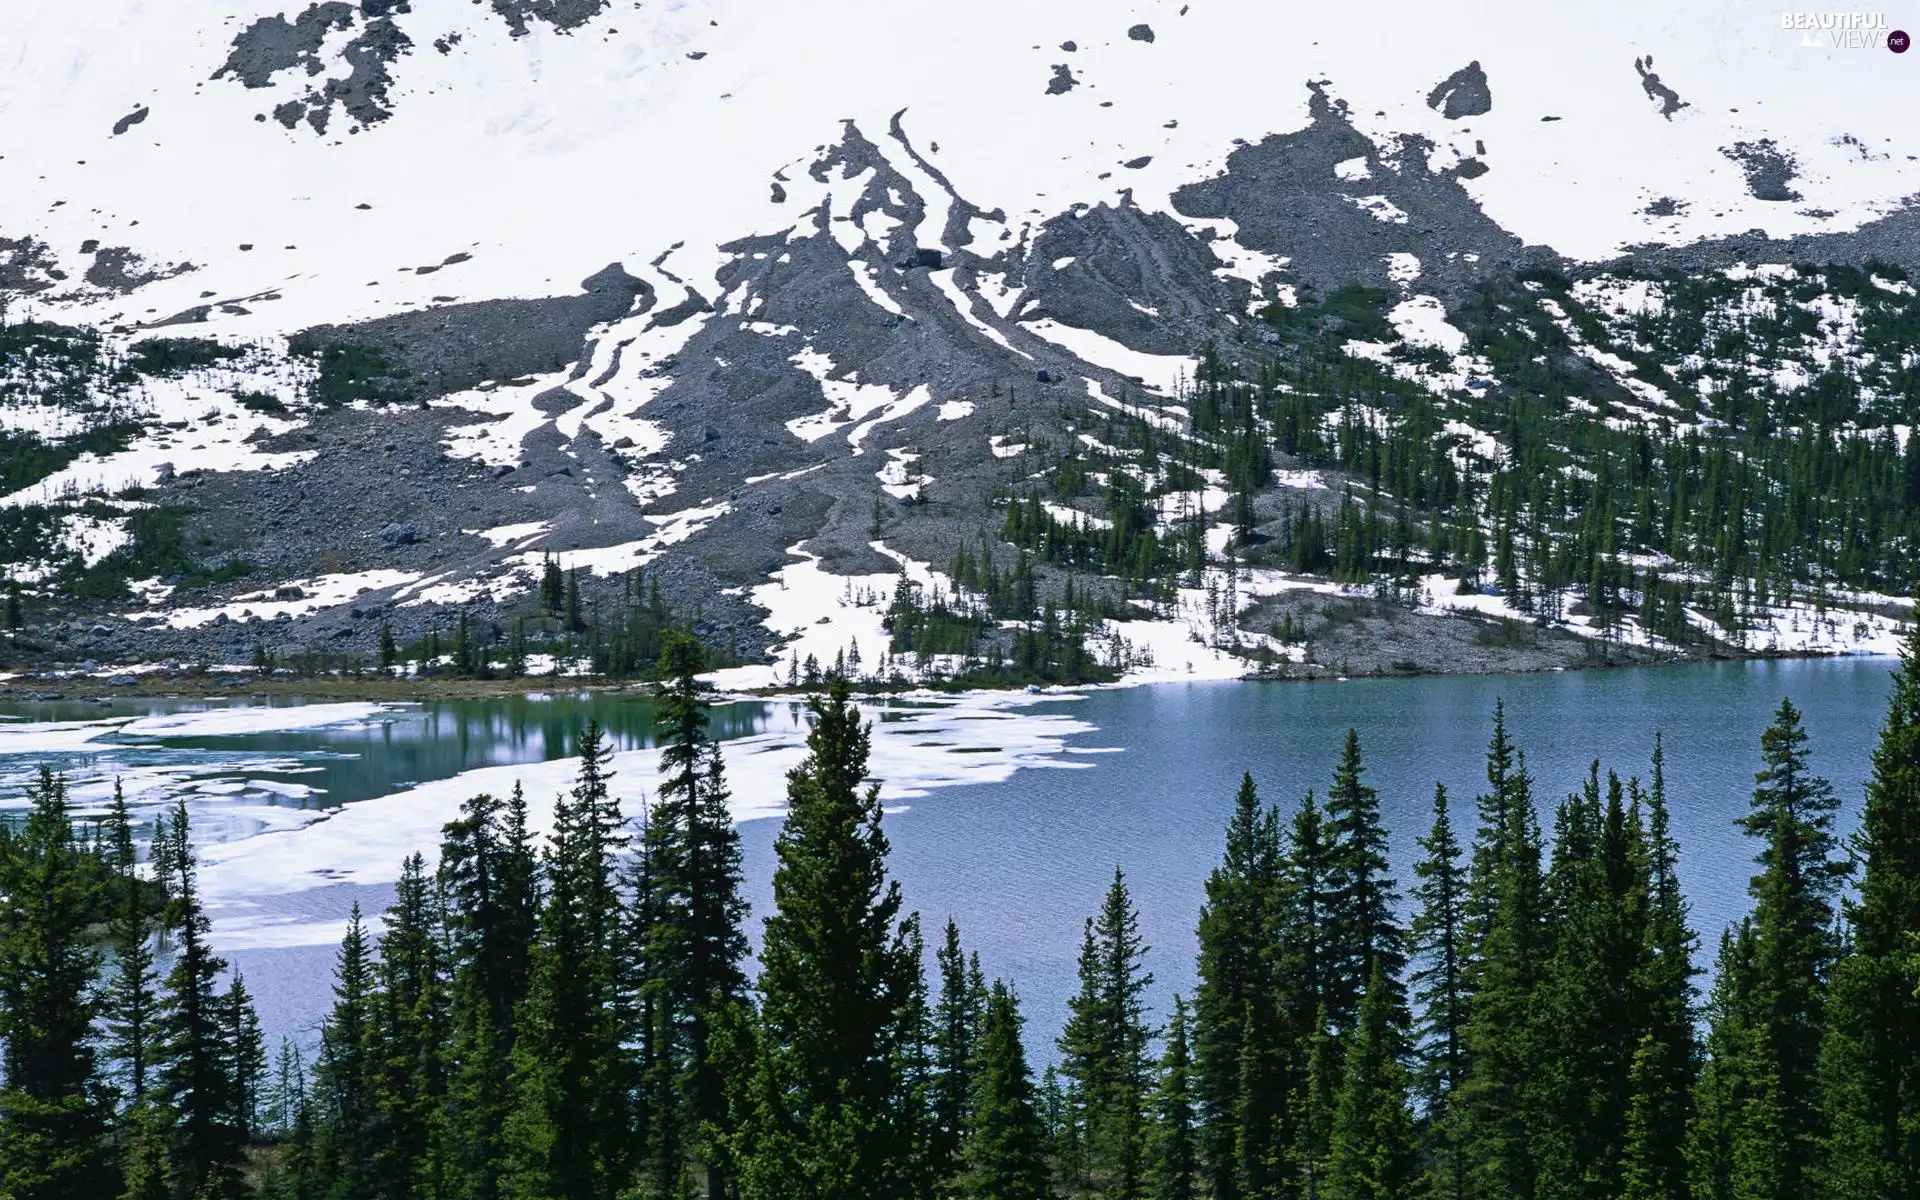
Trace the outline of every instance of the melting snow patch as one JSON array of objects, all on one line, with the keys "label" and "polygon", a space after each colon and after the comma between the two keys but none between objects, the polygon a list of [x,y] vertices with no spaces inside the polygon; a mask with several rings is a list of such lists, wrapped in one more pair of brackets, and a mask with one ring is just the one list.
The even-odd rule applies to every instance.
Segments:
[{"label": "melting snow patch", "polygon": [[1361,197],[1344,197],[1350,203],[1373,216],[1377,220],[1388,223],[1405,224],[1409,221],[1408,214],[1396,206],[1383,194]]},{"label": "melting snow patch", "polygon": [[[374,569],[359,572],[330,574],[282,585],[277,588],[243,595],[228,603],[214,606],[175,609],[165,615],[166,624],[173,628],[198,628],[214,622],[223,615],[229,620],[244,620],[249,616],[270,620],[280,615],[299,616],[344,604],[365,592],[394,588],[420,579],[420,573],[388,569]],[[290,592],[296,588],[299,598],[292,598]],[[289,598],[277,598],[283,593],[289,593]]]},{"label": "melting snow patch", "polygon": [[1137,381],[1154,390],[1178,395],[1197,374],[1198,361],[1188,357],[1156,355],[1135,351],[1108,337],[1047,318],[1026,323],[1027,328],[1045,340],[1063,348],[1084,361]]},{"label": "melting snow patch", "polygon": [[949,401],[941,404],[938,411],[938,420],[943,422],[960,420],[970,416],[975,410],[975,404],[971,401]]}]

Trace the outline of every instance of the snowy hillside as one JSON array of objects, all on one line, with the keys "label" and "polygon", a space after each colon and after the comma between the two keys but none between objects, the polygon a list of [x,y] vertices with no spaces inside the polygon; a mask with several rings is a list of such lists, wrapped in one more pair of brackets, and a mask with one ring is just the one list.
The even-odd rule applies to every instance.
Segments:
[{"label": "snowy hillside", "polygon": [[[1353,3],[1312,15],[1264,3],[985,0],[933,9],[867,0],[332,0],[284,10],[259,0],[105,0],[0,11],[0,566],[25,593],[36,654],[350,665],[399,646],[431,666],[454,624],[515,663],[632,658],[669,609],[734,659],[734,683],[773,683],[856,647],[907,679],[1037,653],[1143,678],[1282,670],[1543,668],[1606,653],[1878,648],[1897,632],[1905,511],[1880,513],[1920,459],[1913,449],[1920,160],[1902,144],[1920,80],[1869,31],[1790,30],[1775,10],[1732,6]],[[1680,486],[1705,435],[1786,493],[1826,497],[1846,463],[1844,506],[1791,508],[1814,552],[1782,552],[1785,523],[1746,509]],[[1396,613],[1472,618],[1480,633],[1407,636]],[[1833,461],[1766,456],[1772,428],[1808,434]],[[1845,589],[1861,620],[1828,619],[1829,589]]]},{"label": "snowy hillside", "polygon": [[[107,0],[84,7],[12,4],[0,18],[0,236],[38,302],[76,320],[139,324],[211,303],[218,330],[251,337],[459,299],[551,294],[612,260],[636,272],[676,245],[661,266],[711,296],[722,243],[791,227],[819,198],[805,168],[851,122],[932,196],[920,241],[1014,238],[1049,215],[1130,195],[1146,211],[1171,211],[1174,190],[1217,172],[1235,145],[1304,126],[1310,80],[1322,81],[1381,159],[1422,138],[1416,157],[1435,172],[1452,172],[1501,228],[1577,259],[1761,228],[1776,237],[1852,229],[1920,189],[1920,166],[1901,139],[1920,86],[1911,64],[1891,54],[1806,46],[1766,8],[1735,6],[1354,3],[1317,18],[1288,7],[1247,3],[982,2],[903,12],[885,0],[808,0],[796,3],[401,0],[289,8],[257,0]],[[1007,222],[939,228],[948,201],[930,167],[978,210],[1005,212]],[[1798,197],[1762,200],[1756,173]],[[1346,172],[1361,181],[1383,169],[1362,160]]]}]

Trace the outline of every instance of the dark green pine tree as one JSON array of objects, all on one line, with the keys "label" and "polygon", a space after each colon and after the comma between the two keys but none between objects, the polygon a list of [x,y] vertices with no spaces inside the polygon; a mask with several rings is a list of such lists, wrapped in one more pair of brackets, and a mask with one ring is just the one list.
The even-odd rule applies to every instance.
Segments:
[{"label": "dark green pine tree", "polygon": [[1298,1115],[1288,1138],[1285,1170],[1290,1189],[1286,1194],[1316,1200],[1332,1196],[1328,1184],[1329,1157],[1337,1100],[1341,1084],[1341,1052],[1323,1007],[1305,1035],[1305,1064],[1299,1096],[1295,1107]]},{"label": "dark green pine tree", "polygon": [[1741,1146],[1766,1156],[1772,1177],[1756,1167],[1752,1186],[1768,1188],[1778,1200],[1805,1200],[1815,1195],[1813,1175],[1821,1136],[1817,1073],[1827,978],[1835,957],[1834,901],[1847,865],[1834,856],[1833,814],[1837,804],[1829,784],[1812,773],[1799,712],[1784,699],[1771,726],[1761,736],[1763,768],[1757,775],[1750,813],[1738,822],[1745,832],[1765,843],[1755,860],[1762,869],[1749,886],[1755,899],[1749,991],[1743,1024],[1750,1032],[1742,1093],[1748,1102],[1733,1124],[1734,1171],[1746,1169]]},{"label": "dark green pine tree", "polygon": [[1473,836],[1464,909],[1466,956],[1468,964],[1477,959],[1497,902],[1496,889],[1502,842],[1508,830],[1508,813],[1516,785],[1516,749],[1507,732],[1503,701],[1497,701],[1493,717],[1493,730],[1486,755],[1487,790],[1475,796],[1476,820]]},{"label": "dark green pine tree", "polygon": [[936,1181],[950,1179],[959,1171],[961,1147],[970,1123],[969,1109],[972,1101],[979,1048],[988,997],[976,959],[970,965],[963,952],[957,925],[949,918],[941,945],[934,953],[940,990],[934,1011],[932,1040],[933,1066],[932,1130],[929,1151],[930,1169]]},{"label": "dark green pine tree", "polygon": [[813,721],[806,759],[787,776],[788,815],[775,847],[774,912],[766,921],[758,986],[760,1005],[750,1044],[734,1052],[752,1057],[734,1104],[733,1154],[744,1200],[888,1200],[905,1194],[920,1170],[914,1159],[921,1130],[906,1127],[902,1043],[914,1034],[912,1000],[920,985],[920,962],[909,957],[911,929],[901,923],[899,886],[887,878],[878,784],[867,781],[871,733],[852,706],[846,681],[835,679],[825,696],[808,702]]},{"label": "dark green pine tree", "polygon": [[1436,784],[1431,829],[1419,842],[1423,856],[1414,869],[1419,880],[1413,894],[1418,906],[1411,927],[1414,968],[1410,980],[1420,1016],[1413,1043],[1413,1087],[1423,1112],[1427,1151],[1432,1160],[1436,1194],[1446,1200],[1463,1200],[1467,1187],[1466,1164],[1459,1143],[1454,1099],[1465,1077],[1467,1006],[1464,957],[1466,873],[1462,863],[1462,849],[1453,831],[1445,786]]},{"label": "dark green pine tree", "polygon": [[611,752],[596,721],[591,720],[581,736],[578,769],[571,791],[556,800],[554,828],[546,856],[546,901],[532,954],[530,984],[518,1015],[512,1061],[514,1106],[506,1125],[507,1169],[501,1192],[514,1200],[568,1200],[609,1194],[623,1185],[634,1156],[645,1152],[627,1139],[630,1080],[617,1011],[621,973],[616,935],[620,906],[615,887],[614,857],[623,841],[618,805],[609,790]]},{"label": "dark green pine tree", "polygon": [[1151,1069],[1144,997],[1153,977],[1143,966],[1146,950],[1122,872],[1117,869],[1098,916],[1089,921],[1079,964],[1080,991],[1069,1000],[1069,1015],[1059,1041],[1063,1073],[1073,1082],[1083,1116],[1090,1175],[1106,1194],[1120,1200],[1136,1200],[1145,1194],[1147,1106]]},{"label": "dark green pine tree", "polygon": [[461,818],[444,827],[438,884],[444,899],[451,1000],[446,1156],[451,1189],[468,1200],[495,1200],[504,1170],[504,1128],[511,1105],[510,1064],[516,1011],[525,995],[537,925],[537,860],[527,827],[525,799],[517,783],[508,802],[483,793],[463,803]]},{"label": "dark green pine tree", "polygon": [[1183,997],[1175,996],[1168,1024],[1153,1105],[1154,1119],[1149,1194],[1156,1200],[1195,1200],[1202,1194],[1191,1054],[1188,1033],[1188,1010]]},{"label": "dark green pine tree", "polygon": [[237,1083],[230,1073],[217,982],[227,965],[208,946],[209,923],[198,896],[196,867],[185,800],[179,800],[169,822],[162,861],[167,870],[168,904],[163,923],[173,936],[173,963],[166,980],[156,1026],[158,1098],[170,1116],[169,1175],[174,1196],[194,1200],[235,1196],[241,1191],[240,1167],[244,1149],[243,1135],[235,1121]]},{"label": "dark green pine tree", "polygon": [[1712,986],[1704,1011],[1707,1029],[1704,1058],[1695,1089],[1692,1120],[1686,1129],[1689,1193],[1698,1200],[1731,1200],[1733,1192],[1735,1141],[1747,1123],[1742,1120],[1751,1099],[1751,1080],[1755,1074],[1750,1052],[1753,1045],[1751,1013],[1752,973],[1752,924],[1750,915],[1734,930],[1723,930],[1715,962]]},{"label": "dark green pine tree", "polygon": [[1666,794],[1663,740],[1656,734],[1649,787],[1642,793],[1635,784],[1635,804],[1646,813],[1645,866],[1649,889],[1646,935],[1647,952],[1634,988],[1644,1025],[1630,1068],[1627,1149],[1623,1157],[1622,1178],[1633,1174],[1648,1197],[1682,1200],[1687,1196],[1686,1133],[1693,1116],[1692,1099],[1699,1069],[1693,955],[1698,943],[1678,881],[1678,848],[1672,837]]},{"label": "dark green pine tree", "polygon": [[649,873],[657,910],[644,951],[667,1035],[665,1050],[687,1109],[675,1126],[693,1132],[707,1171],[707,1193],[723,1195],[727,1176],[724,1152],[730,1130],[724,1071],[710,1044],[716,1008],[742,1005],[748,985],[742,965],[747,952],[740,844],[727,804],[729,797],[720,747],[708,731],[707,702],[698,680],[704,653],[691,636],[677,631],[668,633],[656,673],[665,681],[657,692],[656,737],[662,747],[660,796],[652,821]]},{"label": "dark green pine tree", "polygon": [[373,1004],[369,1035],[372,1102],[377,1114],[369,1149],[370,1166],[379,1193],[386,1196],[439,1195],[450,1177],[441,1138],[446,1131],[441,1116],[447,1097],[447,1077],[442,1051],[449,1030],[442,984],[440,923],[437,900],[421,855],[416,852],[405,861],[379,944],[378,993]]},{"label": "dark green pine tree", "polygon": [[92,1029],[97,1010],[92,994],[99,967],[87,935],[95,899],[74,836],[65,782],[44,765],[27,790],[30,809],[23,831],[0,856],[0,1068],[0,1195],[21,1200],[51,1200],[112,1194],[114,1182],[105,1143],[109,1106],[97,1066]]},{"label": "dark green pine tree", "polygon": [[1049,1195],[1044,1129],[1021,1039],[1022,1020],[1013,991],[997,979],[986,999],[979,1029],[979,1040],[961,1159],[960,1194],[972,1200],[1042,1200]]},{"label": "dark green pine tree", "polygon": [[1275,908],[1281,897],[1281,857],[1275,813],[1261,805],[1251,775],[1243,777],[1227,827],[1224,859],[1209,875],[1198,930],[1198,985],[1194,996],[1192,1069],[1199,1143],[1206,1177],[1216,1200],[1236,1200],[1241,1162],[1240,1141],[1243,1129],[1251,1128],[1262,1151],[1270,1153],[1274,1126],[1284,1108],[1286,1082],[1258,1069],[1244,1092],[1245,1054],[1270,1048],[1247,1046],[1248,1019],[1265,1016],[1270,1027],[1279,1027],[1272,1012],[1278,1000],[1273,984]]},{"label": "dark green pine tree", "polygon": [[1538,1068],[1543,1056],[1534,995],[1545,976],[1550,947],[1539,828],[1523,754],[1514,753],[1514,767],[1501,783],[1506,798],[1501,807],[1506,824],[1493,844],[1485,882],[1493,902],[1479,954],[1468,975],[1472,993],[1465,1039],[1468,1068],[1455,1099],[1469,1172],[1469,1194],[1476,1197],[1532,1200],[1538,1172],[1534,1136],[1537,1131]]},{"label": "dark green pine tree", "polygon": [[1344,1073],[1335,1103],[1329,1141],[1326,1194],[1336,1200],[1410,1200],[1427,1195],[1419,1143],[1408,1101],[1408,1078],[1402,1063],[1406,1039],[1398,993],[1376,963],[1363,995],[1351,1044],[1345,1052]]},{"label": "dark green pine tree", "polygon": [[[1920,627],[1910,634],[1892,684],[1887,717],[1875,750],[1855,855],[1864,865],[1858,901],[1847,906],[1852,944],[1833,972],[1821,1066],[1828,1132],[1820,1176],[1825,1194],[1850,1200],[1885,1200],[1908,1195],[1920,1173],[1920,948],[1914,944],[1920,925]],[[1920,465],[1920,448],[1915,448],[1909,460]]]},{"label": "dark green pine tree", "polygon": [[317,1112],[314,1176],[326,1182],[328,1195],[343,1200],[358,1200],[378,1194],[373,1165],[375,1120],[374,1063],[371,1048],[375,979],[367,935],[357,901],[351,909],[348,926],[336,959],[333,1008],[321,1025],[319,1058],[316,1065],[313,1102]]},{"label": "dark green pine tree", "polygon": [[1397,922],[1395,881],[1388,875],[1388,847],[1376,791],[1363,782],[1364,769],[1356,730],[1349,730],[1326,802],[1328,909],[1324,917],[1327,934],[1328,1009],[1338,1029],[1349,1029],[1356,1018],[1359,998],[1376,965],[1389,988],[1396,987],[1405,963],[1404,933]]},{"label": "dark green pine tree", "polygon": [[[659,952],[668,915],[668,898],[657,879],[658,865],[672,854],[670,815],[663,805],[653,805],[644,812],[635,856],[627,869],[628,917],[622,940],[624,987],[627,994],[619,1010],[624,1042],[635,1050],[634,1134],[645,1151],[638,1168],[642,1186],[670,1197],[686,1191],[689,1169],[690,1113],[679,1083],[683,1065],[675,1053],[676,1033],[665,991],[671,966]],[[724,1030],[737,1026],[723,1015],[709,1028]]]},{"label": "dark green pine tree", "polygon": [[116,779],[107,825],[108,865],[112,868],[114,893],[108,935],[114,956],[104,1001],[109,1056],[117,1069],[119,1087],[129,1109],[145,1100],[150,1089],[158,979],[151,931],[159,915],[148,888],[139,875],[132,825],[120,780]]},{"label": "dark green pine tree", "polygon": [[1552,865],[1547,882],[1553,945],[1535,1003],[1544,1054],[1536,1072],[1538,1125],[1533,1147],[1548,1194],[1599,1197],[1609,1194],[1625,1140],[1633,1056],[1644,1030],[1646,1006],[1635,992],[1644,974],[1648,950],[1647,916],[1651,903],[1645,839],[1637,811],[1629,813],[1620,779],[1609,772],[1604,788],[1595,761],[1582,787],[1558,808]]},{"label": "dark green pine tree", "polygon": [[243,1143],[250,1142],[259,1131],[260,1107],[267,1074],[267,1064],[264,1035],[250,995],[240,972],[236,970],[230,978],[228,988],[221,998],[222,1050],[225,1072],[230,1082],[230,1120]]}]

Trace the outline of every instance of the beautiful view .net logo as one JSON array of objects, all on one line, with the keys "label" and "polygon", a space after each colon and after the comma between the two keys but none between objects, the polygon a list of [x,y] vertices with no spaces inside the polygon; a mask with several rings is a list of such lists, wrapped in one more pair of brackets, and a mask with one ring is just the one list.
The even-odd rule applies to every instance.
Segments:
[{"label": "beautiful view .net logo", "polygon": [[1801,32],[1800,46],[1839,49],[1884,49],[1904,54],[1912,42],[1904,30],[1890,29],[1885,13],[1845,12],[1782,12],[1780,16],[1780,29]]}]

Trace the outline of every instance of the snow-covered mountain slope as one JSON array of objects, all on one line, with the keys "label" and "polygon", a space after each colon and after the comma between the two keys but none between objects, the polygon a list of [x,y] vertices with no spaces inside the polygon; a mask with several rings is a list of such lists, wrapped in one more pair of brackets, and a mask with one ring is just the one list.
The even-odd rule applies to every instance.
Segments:
[{"label": "snow-covered mountain slope", "polygon": [[[1518,449],[1501,410],[1513,391],[1551,394],[1568,412],[1675,437],[1758,409],[1813,410],[1803,396],[1876,388],[1850,429],[1911,429],[1905,269],[1920,269],[1920,162],[1900,140],[1920,86],[1874,30],[1785,29],[1779,12],[1731,6],[1356,3],[1311,13],[1256,3],[985,0],[935,9],[863,0],[327,0],[281,9],[261,0],[101,0],[0,11],[0,299],[15,335],[0,363],[0,568],[49,613],[92,571],[93,608],[147,627],[111,653],[238,659],[265,642],[313,656],[372,653],[382,623],[411,638],[466,616],[502,640],[525,616],[546,561],[581,571],[591,604],[625,602],[637,566],[755,670],[876,625],[873,580],[934,570],[997,538],[1021,496],[1067,526],[1113,528],[1085,488],[1137,490],[1158,596],[1142,600],[1136,571],[1101,602],[1151,607],[1088,640],[1183,672],[1240,670],[1219,648],[1266,621],[1243,650],[1299,663],[1304,645],[1288,598],[1335,594],[1278,570],[1235,576],[1222,431],[1195,422],[1199,363],[1264,385],[1258,434],[1285,448],[1276,396],[1315,394],[1302,421],[1334,438],[1434,418],[1436,448],[1469,487],[1420,519],[1459,527],[1458,574],[1503,527],[1471,505]],[[1393,513],[1376,475],[1286,450],[1238,548],[1277,542],[1309,506],[1332,522],[1357,485],[1370,521]],[[1749,297],[1726,268],[1749,262],[1888,264],[1886,277],[1790,275]],[[1712,344],[1790,309],[1794,323],[1728,372]],[[1554,429],[1566,479],[1592,478],[1586,432]],[[1716,271],[1727,295],[1670,297],[1650,280]],[[1086,564],[1056,557],[1026,619]],[[1543,559],[1555,614],[1574,587]],[[1666,301],[1689,320],[1648,325]],[[1501,666],[1464,642],[1445,653]],[[1494,610],[1436,598],[1428,610]]]},{"label": "snow-covered mountain slope", "polygon": [[[1773,8],[1733,5],[1355,2],[1322,13],[1260,3],[995,0],[904,9],[885,0],[489,0],[332,0],[296,10],[263,0],[103,0],[82,6],[9,4],[0,21],[0,263],[43,309],[104,325],[145,323],[202,307],[219,332],[252,337],[458,300],[554,294],[609,261],[661,265],[710,297],[723,243],[794,226],[822,191],[805,167],[852,122],[933,206],[917,235],[924,244],[1007,237],[1060,212],[1129,195],[1146,212],[1172,212],[1175,191],[1217,173],[1236,146],[1308,124],[1308,81],[1319,81],[1366,141],[1338,169],[1354,202],[1389,224],[1406,218],[1378,181],[1407,161],[1458,179],[1494,223],[1522,241],[1590,260],[1645,242],[1681,242],[1761,228],[1776,237],[1854,229],[1920,189],[1920,168],[1904,138],[1920,83],[1912,62],[1878,48],[1836,49],[1832,34],[1785,30]],[[1006,224],[941,223],[951,191]]]}]

